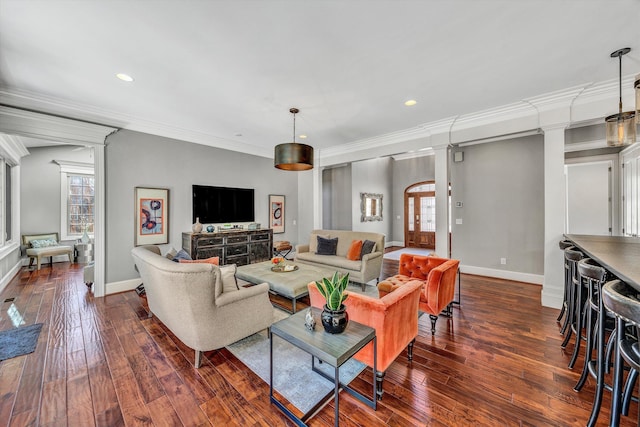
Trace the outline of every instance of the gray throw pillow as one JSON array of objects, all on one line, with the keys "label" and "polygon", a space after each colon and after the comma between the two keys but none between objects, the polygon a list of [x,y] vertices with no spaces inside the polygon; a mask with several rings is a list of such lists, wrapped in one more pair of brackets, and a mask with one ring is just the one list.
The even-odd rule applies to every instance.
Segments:
[{"label": "gray throw pillow", "polygon": [[374,251],[376,242],[368,240],[364,240],[362,245],[361,254],[360,258],[362,259],[365,255],[370,253]]},{"label": "gray throw pillow", "polygon": [[336,255],[337,246],[338,242],[338,238],[337,237],[330,239],[324,238],[320,236],[317,236],[317,240],[318,244],[316,253],[319,255]]},{"label": "gray throw pillow", "polygon": [[237,268],[236,264],[231,264],[220,267],[221,276],[222,284],[222,291],[223,293],[235,291],[240,290],[237,283],[236,274]]},{"label": "gray throw pillow", "polygon": [[182,249],[173,257],[172,261],[177,262],[179,262],[180,259],[187,260],[192,260],[192,259],[188,253],[183,249]]}]

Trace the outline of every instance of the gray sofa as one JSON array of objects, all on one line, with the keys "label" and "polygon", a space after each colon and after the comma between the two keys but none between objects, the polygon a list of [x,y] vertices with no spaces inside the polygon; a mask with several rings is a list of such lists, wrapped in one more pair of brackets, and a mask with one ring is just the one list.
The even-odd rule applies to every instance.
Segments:
[{"label": "gray sofa", "polygon": [[161,255],[158,246],[140,246],[132,249],[132,255],[143,282],[150,311],[178,338],[189,347],[195,350],[195,368],[200,366],[201,352],[221,348],[271,326],[273,322],[274,310],[268,297],[269,285],[264,283],[223,293],[222,273],[218,266],[206,263],[176,263]]},{"label": "gray sofa", "polygon": [[[364,291],[366,283],[374,279],[379,280],[382,265],[385,241],[385,236],[379,233],[342,230],[313,230],[308,244],[301,244],[296,246],[295,263],[316,265],[327,268],[333,268],[344,274],[349,273],[350,281],[361,284]],[[353,240],[369,240],[375,242],[375,247],[373,252],[356,261],[347,259],[346,255]],[[335,255],[320,255],[316,253],[318,235],[330,238],[339,238]]]}]

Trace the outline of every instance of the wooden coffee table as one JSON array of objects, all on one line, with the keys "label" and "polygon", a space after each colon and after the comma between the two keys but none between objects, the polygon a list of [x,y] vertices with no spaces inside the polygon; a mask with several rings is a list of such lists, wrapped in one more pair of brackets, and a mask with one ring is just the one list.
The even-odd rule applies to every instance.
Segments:
[{"label": "wooden coffee table", "polygon": [[[377,353],[377,340],[374,328],[350,320],[343,334],[330,334],[325,332],[320,320],[321,309],[310,307],[317,324],[312,332],[305,327],[305,310],[273,324],[270,329],[270,401],[274,404],[298,426],[306,426],[305,422],[333,396],[334,400],[334,425],[339,426],[339,390],[343,389],[353,396],[373,409],[377,410],[376,389]],[[273,342],[275,335],[310,354],[312,369],[317,373],[334,383],[334,390],[329,393],[306,413],[299,418],[274,396],[273,389],[274,380]],[[373,380],[372,399],[368,398],[339,380],[339,368],[372,340],[373,342]],[[315,358],[334,367],[334,378],[315,368]]]},{"label": "wooden coffee table", "polygon": [[297,268],[295,271],[285,272],[278,272],[272,271],[273,264],[269,261],[239,266],[237,270],[236,276],[241,279],[255,284],[267,282],[271,292],[284,297],[292,301],[292,309],[290,313],[296,313],[296,301],[302,297],[308,295],[307,285],[311,282],[318,281],[326,277],[331,278],[336,270],[329,268],[325,268],[304,264],[296,264]]}]

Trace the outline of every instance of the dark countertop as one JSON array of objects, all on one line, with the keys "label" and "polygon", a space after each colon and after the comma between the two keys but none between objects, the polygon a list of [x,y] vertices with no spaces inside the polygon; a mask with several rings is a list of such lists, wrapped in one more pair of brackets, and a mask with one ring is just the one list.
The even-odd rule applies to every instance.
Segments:
[{"label": "dark countertop", "polygon": [[636,237],[614,236],[605,236],[583,235],[567,234],[564,236],[588,256],[593,259],[621,280],[632,286],[640,291],[640,238]]}]

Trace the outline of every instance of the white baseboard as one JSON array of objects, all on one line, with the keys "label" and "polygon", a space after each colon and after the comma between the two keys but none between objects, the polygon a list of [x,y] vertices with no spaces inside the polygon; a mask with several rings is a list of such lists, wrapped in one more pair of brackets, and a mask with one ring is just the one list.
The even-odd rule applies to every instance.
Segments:
[{"label": "white baseboard", "polygon": [[0,292],[2,292],[8,284],[11,281],[21,268],[22,266],[21,262],[17,262],[4,276],[0,281]]},{"label": "white baseboard", "polygon": [[391,241],[385,243],[385,247],[389,247],[396,246],[404,247],[404,241]]},{"label": "white baseboard", "polygon": [[142,278],[137,278],[135,279],[131,279],[118,282],[106,283],[106,295],[118,293],[127,291],[132,290],[142,283]]},{"label": "white baseboard", "polygon": [[544,275],[539,275],[528,273],[510,271],[463,265],[460,265],[460,271],[464,273],[504,279],[542,285],[544,280]]},{"label": "white baseboard", "polygon": [[548,289],[543,286],[541,297],[541,302],[542,306],[560,309],[562,305],[564,297],[564,289]]}]

